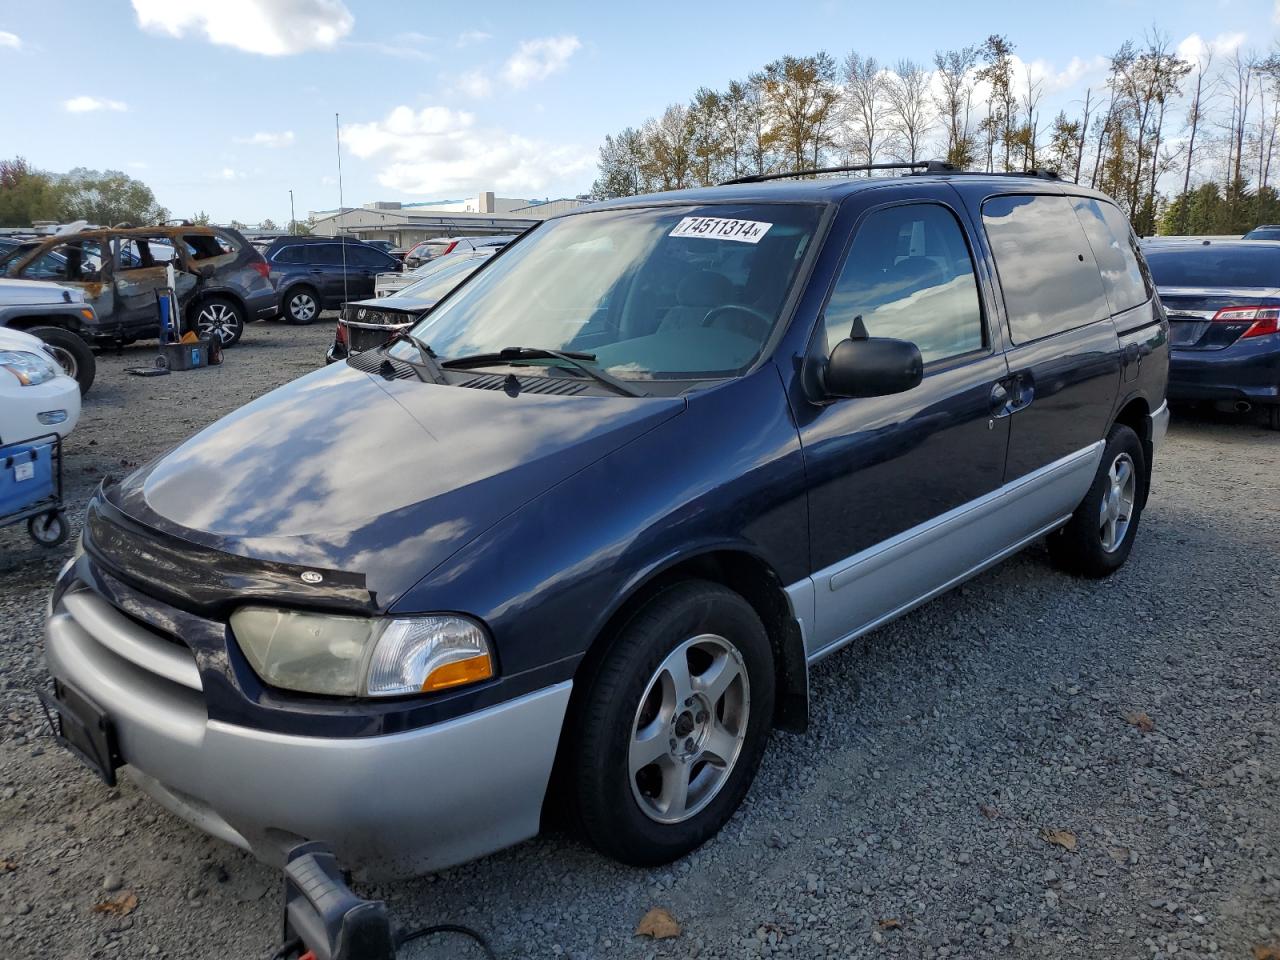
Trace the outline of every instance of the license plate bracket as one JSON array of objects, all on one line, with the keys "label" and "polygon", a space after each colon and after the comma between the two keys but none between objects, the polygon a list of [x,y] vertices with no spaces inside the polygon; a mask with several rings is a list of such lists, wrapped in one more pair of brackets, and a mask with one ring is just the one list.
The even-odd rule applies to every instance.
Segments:
[{"label": "license plate bracket", "polygon": [[108,715],[92,699],[64,681],[55,680],[52,691],[41,689],[36,690],[55,739],[101,779],[108,786],[113,787],[117,784],[116,770],[124,764],[119,752],[115,728]]}]

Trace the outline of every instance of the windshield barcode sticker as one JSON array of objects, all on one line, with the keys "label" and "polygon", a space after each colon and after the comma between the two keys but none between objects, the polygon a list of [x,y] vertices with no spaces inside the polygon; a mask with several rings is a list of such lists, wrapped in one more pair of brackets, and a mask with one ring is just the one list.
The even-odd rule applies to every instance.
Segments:
[{"label": "windshield barcode sticker", "polygon": [[773,224],[767,222],[711,217],[686,217],[670,232],[669,237],[693,237],[713,239],[725,239],[754,244],[764,237]]}]

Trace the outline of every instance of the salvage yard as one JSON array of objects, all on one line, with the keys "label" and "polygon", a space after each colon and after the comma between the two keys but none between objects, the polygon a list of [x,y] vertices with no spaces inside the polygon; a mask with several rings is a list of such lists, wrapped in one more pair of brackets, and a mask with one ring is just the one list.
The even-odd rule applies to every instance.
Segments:
[{"label": "salvage yard", "polygon": [[[1038,546],[837,654],[814,670],[812,724],[806,736],[776,734],[746,804],[717,838],[671,867],[646,872],[617,866],[558,832],[437,876],[356,890],[386,900],[399,924],[466,923],[487,935],[500,957],[986,957],[1280,957],[1280,508],[1280,436],[1244,419],[1177,412],[1156,465],[1154,489],[1132,558],[1106,582],[1076,581],[1054,571]],[[18,527],[0,530],[0,958],[267,958],[278,944],[280,901],[276,873],[168,815],[125,781],[114,791],[100,785],[49,739],[31,685],[43,683],[41,627],[48,587],[72,545],[45,552]],[[251,325],[221,367],[152,379],[130,377],[124,369],[151,362],[153,345],[99,355],[98,379],[66,449],[67,493],[73,517],[104,476],[118,477],[254,397],[321,364],[333,323]],[[632,936],[641,917],[654,906],[669,910],[681,929],[662,942]],[[466,941],[436,939],[405,956],[479,957]]]}]

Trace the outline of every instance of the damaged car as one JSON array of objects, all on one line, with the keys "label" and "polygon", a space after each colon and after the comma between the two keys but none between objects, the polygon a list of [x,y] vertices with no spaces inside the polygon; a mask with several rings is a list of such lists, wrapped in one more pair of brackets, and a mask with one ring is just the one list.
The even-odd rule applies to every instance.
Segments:
[{"label": "damaged car", "polygon": [[126,344],[159,336],[160,324],[156,294],[168,287],[168,267],[173,266],[175,288],[187,328],[204,337],[216,337],[225,348],[239,342],[247,322],[274,315],[278,308],[266,261],[237,231],[227,228],[186,224],[95,229],[24,242],[0,258],[0,276],[50,282],[79,289],[96,314],[94,322],[78,332],[89,341]]}]

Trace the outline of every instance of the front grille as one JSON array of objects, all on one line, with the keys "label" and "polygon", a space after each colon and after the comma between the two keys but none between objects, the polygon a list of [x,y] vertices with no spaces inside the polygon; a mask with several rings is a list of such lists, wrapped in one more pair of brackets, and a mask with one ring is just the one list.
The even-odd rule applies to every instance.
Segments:
[{"label": "front grille", "polygon": [[76,629],[116,656],[153,675],[198,692],[203,690],[199,671],[192,650],[178,639],[163,635],[141,624],[112,605],[93,591],[86,589],[72,590],[62,596],[56,616],[66,616]]}]

